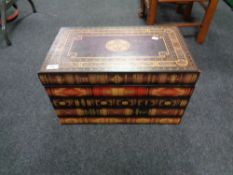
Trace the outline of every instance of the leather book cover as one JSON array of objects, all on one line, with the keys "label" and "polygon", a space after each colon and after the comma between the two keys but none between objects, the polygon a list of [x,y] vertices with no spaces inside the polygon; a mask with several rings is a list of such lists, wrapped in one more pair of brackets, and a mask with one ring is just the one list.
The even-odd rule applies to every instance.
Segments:
[{"label": "leather book cover", "polygon": [[198,74],[199,72],[189,51],[180,33],[176,27],[166,26],[161,26],[159,27],[115,27],[83,28],[61,28],[47,55],[39,73],[39,74],[60,73],[97,73],[136,72],[134,73],[147,72],[193,72]]}]

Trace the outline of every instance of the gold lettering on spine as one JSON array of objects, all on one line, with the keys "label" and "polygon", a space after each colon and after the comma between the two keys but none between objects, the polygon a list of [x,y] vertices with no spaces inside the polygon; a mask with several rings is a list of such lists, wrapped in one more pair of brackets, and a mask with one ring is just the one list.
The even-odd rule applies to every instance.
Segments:
[{"label": "gold lettering on spine", "polygon": [[180,104],[181,107],[183,107],[187,105],[188,101],[186,100],[182,100]]},{"label": "gold lettering on spine", "polygon": [[107,109],[100,109],[100,115],[107,116],[108,114],[108,113]]},{"label": "gold lettering on spine", "polygon": [[149,116],[152,116],[157,115],[157,109],[150,109],[148,113]]},{"label": "gold lettering on spine", "polygon": [[80,102],[79,99],[76,99],[75,102],[75,106],[79,107],[80,106]]},{"label": "gold lettering on spine", "polygon": [[102,106],[107,106],[108,104],[108,102],[106,101],[101,101],[100,104]]},{"label": "gold lettering on spine", "polygon": [[177,78],[177,75],[175,74],[171,74],[169,77],[170,82],[169,80],[170,83],[175,83]]},{"label": "gold lettering on spine", "polygon": [[125,113],[127,117],[128,116],[133,115],[133,110],[131,109],[126,109]]},{"label": "gold lettering on spine", "polygon": [[91,99],[87,99],[86,101],[87,107],[89,107],[93,106],[92,101]]},{"label": "gold lettering on spine", "polygon": [[58,106],[65,106],[66,104],[66,102],[64,101],[60,101],[58,104]]},{"label": "gold lettering on spine", "polygon": [[84,116],[85,115],[85,111],[81,109],[76,109],[76,115],[80,116]]},{"label": "gold lettering on spine", "polygon": [[125,106],[129,105],[129,102],[125,100],[123,102],[122,100],[122,105]]},{"label": "gold lettering on spine", "polygon": [[171,106],[172,104],[172,102],[168,100],[164,102],[164,105],[167,106]]}]

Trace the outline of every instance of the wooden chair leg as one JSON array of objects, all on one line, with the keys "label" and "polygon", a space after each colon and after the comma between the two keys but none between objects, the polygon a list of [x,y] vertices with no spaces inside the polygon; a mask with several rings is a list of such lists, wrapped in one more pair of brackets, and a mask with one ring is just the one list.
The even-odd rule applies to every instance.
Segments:
[{"label": "wooden chair leg", "polygon": [[190,3],[189,3],[185,5],[184,14],[184,18],[186,21],[190,21],[191,19],[191,15],[193,6],[193,2],[192,2]]},{"label": "wooden chair leg", "polygon": [[209,27],[211,23],[211,21],[214,15],[214,13],[217,7],[218,0],[209,0],[209,3],[205,13],[204,17],[202,21],[198,35],[196,39],[196,41],[200,44],[204,42],[206,35],[208,31]]},{"label": "wooden chair leg", "polygon": [[149,8],[147,16],[147,25],[153,25],[156,21],[156,17],[158,2],[158,0],[149,0]]},{"label": "wooden chair leg", "polygon": [[34,4],[32,0],[28,0],[28,1],[30,4],[32,8],[34,13],[36,13],[37,12]]},{"label": "wooden chair leg", "polygon": [[2,29],[3,35],[5,39],[7,45],[11,45],[12,44],[8,36],[6,26],[6,5],[5,0],[2,0],[1,4],[2,2],[2,5],[0,10],[1,12],[1,19],[2,23],[1,26],[2,24]]},{"label": "wooden chair leg", "polygon": [[141,16],[141,18],[144,17],[145,17],[145,11],[146,5],[145,4],[145,0],[140,0],[140,5],[138,14],[140,18]]}]

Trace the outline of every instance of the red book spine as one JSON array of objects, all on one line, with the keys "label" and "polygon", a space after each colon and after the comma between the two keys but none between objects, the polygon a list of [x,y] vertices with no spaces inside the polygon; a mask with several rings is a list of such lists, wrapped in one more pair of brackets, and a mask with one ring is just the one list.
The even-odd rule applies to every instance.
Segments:
[{"label": "red book spine", "polygon": [[151,88],[145,87],[106,87],[80,88],[76,88],[72,87],[68,88],[57,88],[53,87],[55,88],[46,88],[46,92],[47,92],[49,96],[66,97],[77,97],[90,96],[94,96],[99,97],[97,96],[116,97],[120,97],[125,96],[123,97],[144,96],[149,96],[168,97],[191,96],[190,95],[192,94],[193,88],[170,87],[162,87],[164,88],[158,87],[149,87]]},{"label": "red book spine", "polygon": [[149,88],[140,87],[142,88],[138,87],[94,87],[93,90],[93,96],[142,96],[147,95],[148,89]]}]

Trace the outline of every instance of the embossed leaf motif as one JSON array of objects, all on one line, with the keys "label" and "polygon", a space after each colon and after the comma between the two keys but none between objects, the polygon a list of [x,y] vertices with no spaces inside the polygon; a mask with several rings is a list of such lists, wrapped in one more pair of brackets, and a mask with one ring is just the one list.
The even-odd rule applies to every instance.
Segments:
[{"label": "embossed leaf motif", "polygon": [[116,40],[111,40],[106,43],[106,49],[113,52],[121,52],[129,50],[130,46],[130,43],[128,41],[121,39],[114,39]]}]

